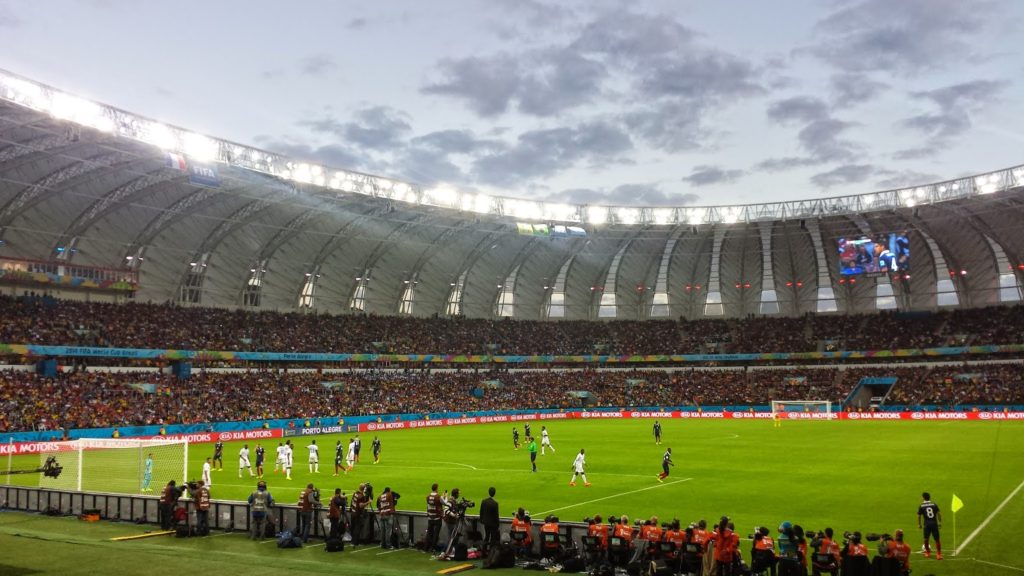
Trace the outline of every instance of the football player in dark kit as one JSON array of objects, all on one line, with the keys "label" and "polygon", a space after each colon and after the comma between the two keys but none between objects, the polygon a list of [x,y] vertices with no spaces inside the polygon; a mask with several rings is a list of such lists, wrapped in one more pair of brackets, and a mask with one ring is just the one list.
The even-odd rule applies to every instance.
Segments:
[{"label": "football player in dark kit", "polygon": [[371,446],[374,458],[374,464],[379,463],[382,446],[379,438],[375,436],[372,442]]},{"label": "football player in dark kit", "polygon": [[512,440],[513,438],[514,449],[518,450],[520,446],[519,437],[519,433],[518,429],[514,427],[512,431]]},{"label": "football player in dark kit", "polygon": [[257,478],[263,478],[264,472],[263,468],[265,457],[265,449],[258,443],[255,450],[256,468]]},{"label": "football player in dark kit", "polygon": [[219,441],[215,443],[214,449],[215,451],[213,458],[213,465],[222,472],[223,470],[223,442]]},{"label": "football player in dark kit", "polygon": [[931,551],[929,543],[930,537],[934,537],[936,548],[936,560],[943,560],[939,529],[941,525],[941,514],[938,506],[930,500],[930,493],[924,492],[922,495],[923,500],[918,509],[918,527],[923,529],[924,557],[926,558],[930,557]]},{"label": "football player in dark kit", "polygon": [[670,474],[669,467],[674,466],[674,462],[672,461],[671,456],[672,451],[671,448],[667,448],[667,450],[663,456],[662,466],[663,472],[659,474],[657,478],[659,482],[663,482]]},{"label": "football player in dark kit", "polygon": [[338,471],[344,468],[343,463],[343,455],[344,449],[342,444],[340,440],[336,442],[335,451],[335,460],[334,458],[335,471],[334,476],[339,476]]},{"label": "football player in dark kit", "polygon": [[653,433],[655,440],[656,444],[660,445],[662,440],[662,427],[659,421],[656,420],[653,426]]}]

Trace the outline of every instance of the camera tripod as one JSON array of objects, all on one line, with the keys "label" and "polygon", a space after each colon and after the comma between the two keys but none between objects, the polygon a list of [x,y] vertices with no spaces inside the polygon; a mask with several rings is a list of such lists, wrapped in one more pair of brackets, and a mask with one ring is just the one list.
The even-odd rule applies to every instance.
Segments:
[{"label": "camera tripod", "polygon": [[454,550],[465,529],[466,520],[464,511],[459,514],[459,515],[451,535],[442,556],[449,557],[454,554]]}]

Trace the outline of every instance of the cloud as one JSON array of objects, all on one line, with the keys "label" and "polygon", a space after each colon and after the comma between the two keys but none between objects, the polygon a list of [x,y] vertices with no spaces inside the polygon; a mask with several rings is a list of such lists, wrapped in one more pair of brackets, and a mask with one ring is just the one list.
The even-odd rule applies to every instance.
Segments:
[{"label": "cloud", "polygon": [[577,126],[528,131],[520,134],[515,143],[502,150],[479,157],[473,163],[473,175],[481,182],[502,186],[521,184],[525,180],[550,175],[580,164],[604,164],[621,161],[621,155],[633,149],[633,143],[628,134],[615,125],[605,122],[589,122]]},{"label": "cloud", "polygon": [[755,169],[770,172],[780,172],[805,167],[817,165],[822,163],[820,160],[808,157],[801,157],[789,156],[787,157],[770,158],[762,161],[755,165]]},{"label": "cloud", "polygon": [[698,195],[690,193],[677,194],[664,192],[655,184],[625,184],[609,189],[567,189],[549,196],[547,200],[575,204],[596,204],[638,206],[681,206],[695,204],[701,200]]},{"label": "cloud", "polygon": [[572,47],[584,53],[604,56],[623,61],[632,65],[640,64],[652,58],[685,51],[698,34],[673,18],[656,15],[641,14],[621,9],[603,14],[587,24],[572,43]]},{"label": "cloud", "polygon": [[316,147],[305,144],[296,143],[287,138],[276,138],[260,137],[255,139],[266,149],[297,160],[319,163],[329,167],[369,171],[379,171],[381,166],[373,164],[368,156],[357,152],[339,144],[330,144]]},{"label": "cloud", "polygon": [[316,54],[302,58],[298,64],[298,69],[302,74],[310,76],[321,76],[333,71],[338,67],[333,58],[325,54]]},{"label": "cloud", "polygon": [[0,28],[8,28],[12,29],[19,28],[24,24],[24,21],[18,17],[6,2],[0,2]]},{"label": "cloud", "polygon": [[639,92],[646,97],[677,97],[689,100],[702,102],[712,99],[726,99],[761,94],[765,89],[756,82],[757,72],[751,62],[723,52],[715,51],[698,51],[675,58],[653,63],[646,74],[638,81]]},{"label": "cloud", "polygon": [[929,101],[938,107],[939,111],[932,113],[924,113],[905,119],[902,124],[926,134],[941,138],[957,136],[967,131],[971,126],[970,114],[998,97],[1000,92],[1008,86],[1008,81],[976,80],[948,86],[934,90],[913,92],[910,94],[916,99]]},{"label": "cloud", "polygon": [[973,126],[972,115],[999,98],[1000,94],[1009,86],[1008,82],[1000,80],[976,80],[925,91],[912,92],[911,96],[917,100],[927,102],[938,110],[925,112],[906,118],[900,122],[899,126],[913,130],[925,136],[927,140],[922,145],[897,151],[892,158],[899,160],[913,160],[930,157],[949,145],[952,140],[968,132]]},{"label": "cloud", "polygon": [[836,161],[848,161],[854,158],[860,150],[860,146],[841,136],[858,124],[833,118],[829,106],[819,98],[808,96],[797,96],[776,101],[770,104],[766,112],[770,119],[781,124],[803,124],[796,136],[801,149],[808,154],[804,157],[769,158],[756,165],[758,169],[775,172]]},{"label": "cloud", "polygon": [[893,189],[935,182],[942,180],[941,176],[931,173],[925,173],[909,170],[898,171],[883,170],[878,173],[887,177],[875,181],[875,187],[883,189]]},{"label": "cloud", "polygon": [[987,19],[995,10],[995,4],[985,1],[965,2],[961,0],[864,0],[852,2],[840,2],[840,8],[818,22],[816,27],[821,39],[809,52],[843,71],[865,71],[882,70],[914,74],[931,69],[944,67],[953,62],[967,60],[976,56],[977,38],[985,29]]},{"label": "cloud", "polygon": [[838,74],[832,76],[830,83],[832,94],[832,102],[839,107],[847,107],[867,102],[889,88],[888,84],[874,80],[864,74],[854,73]]},{"label": "cloud", "polygon": [[352,121],[342,123],[332,117],[323,117],[315,119],[302,120],[297,124],[319,134],[330,135],[349,145],[354,145],[375,150],[387,150],[403,145],[405,136],[411,131],[408,115],[395,109],[384,106],[376,106],[355,111]]},{"label": "cloud", "polygon": [[[761,70],[751,61],[721,50],[694,45],[697,34],[669,16],[640,14],[627,10],[613,10],[593,18],[574,33],[555,35],[565,37],[542,48],[440,60],[432,79],[420,89],[424,93],[451,97],[461,101],[479,116],[489,118],[514,110],[530,116],[550,117],[594,103],[618,97],[622,86],[632,86],[631,102],[619,97],[615,104],[650,143],[673,151],[692,147],[692,137],[671,138],[653,127],[658,121],[650,119],[652,108],[671,114],[676,125],[699,126],[702,117],[717,106],[766,92],[760,81]],[[532,14],[531,2],[521,10]]]},{"label": "cloud", "polygon": [[361,17],[357,17],[352,19],[346,24],[346,28],[353,30],[360,30],[365,28],[368,24],[368,20]]},{"label": "cloud", "polygon": [[825,189],[840,185],[862,183],[877,173],[878,169],[874,166],[865,164],[846,164],[828,171],[816,174],[810,179],[813,184]]},{"label": "cloud", "polygon": [[706,165],[700,165],[695,167],[689,176],[681,179],[695,186],[703,186],[715,184],[734,182],[746,174],[743,170],[735,169],[724,169],[718,166]]},{"label": "cloud", "polygon": [[849,140],[841,138],[840,135],[857,124],[830,118],[824,118],[810,123],[800,130],[798,137],[801,147],[809,153],[811,157],[822,162],[851,159],[859,149],[858,145]]},{"label": "cloud", "polygon": [[621,120],[637,136],[654,147],[665,151],[676,152],[700,148],[709,136],[710,130],[702,124],[701,109],[677,100],[671,100],[657,103],[626,113]]},{"label": "cloud", "polygon": [[507,111],[521,84],[519,65],[517,59],[507,54],[500,54],[484,58],[474,56],[460,59],[444,59],[438,65],[442,79],[420,88],[423,93],[451,96],[464,101],[477,114],[482,117],[492,117]]},{"label": "cloud", "polygon": [[807,96],[798,96],[772,102],[767,111],[768,118],[780,123],[799,122],[811,122],[827,118],[829,114],[829,108],[825,102],[818,98]]}]

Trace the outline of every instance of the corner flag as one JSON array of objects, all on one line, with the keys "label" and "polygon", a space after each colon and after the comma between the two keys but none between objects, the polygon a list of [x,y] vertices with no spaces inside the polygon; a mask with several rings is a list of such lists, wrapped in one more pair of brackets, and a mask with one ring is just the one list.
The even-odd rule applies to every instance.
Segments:
[{"label": "corner flag", "polygon": [[964,505],[961,499],[954,494],[952,497],[951,510],[954,514],[955,513],[960,510]]}]

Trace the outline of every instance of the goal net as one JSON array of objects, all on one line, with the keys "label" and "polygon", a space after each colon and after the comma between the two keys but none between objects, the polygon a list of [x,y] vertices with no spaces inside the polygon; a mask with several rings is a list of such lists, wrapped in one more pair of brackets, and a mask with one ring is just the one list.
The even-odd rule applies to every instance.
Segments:
[{"label": "goal net", "polygon": [[44,466],[48,458],[56,457],[58,463],[63,469],[59,477],[53,478],[40,474],[39,487],[68,490],[120,493],[160,492],[169,480],[183,481],[187,476],[188,444],[186,440],[159,439],[155,440],[125,439],[80,439],[72,441],[55,443],[55,450],[39,453],[39,467]]},{"label": "goal net", "polygon": [[832,415],[832,405],[830,401],[805,400],[803,401],[773,401],[771,403],[771,410],[773,415],[784,415],[788,413],[794,413],[807,414],[810,419],[831,419]]}]

